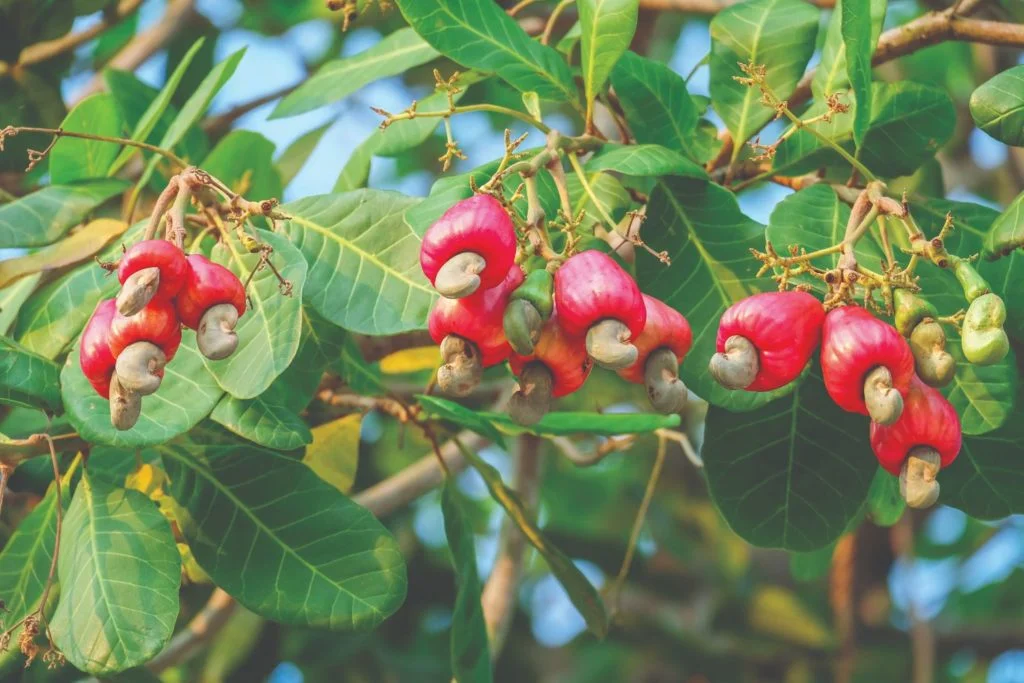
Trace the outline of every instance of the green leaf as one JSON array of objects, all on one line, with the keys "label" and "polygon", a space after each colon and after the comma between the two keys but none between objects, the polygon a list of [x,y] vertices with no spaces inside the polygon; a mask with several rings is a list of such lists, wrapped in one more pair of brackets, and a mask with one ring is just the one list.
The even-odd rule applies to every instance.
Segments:
[{"label": "green leaf", "polygon": [[[6,624],[14,625],[37,609],[42,598],[53,555],[53,549],[56,536],[57,499],[55,486],[51,484],[41,502],[21,521],[0,552],[0,597],[5,603],[4,619]],[[14,664],[20,664],[23,659],[17,647],[9,647],[0,653],[0,673],[7,674]],[[65,508],[70,500],[70,469],[62,481],[63,504]],[[48,618],[56,604],[57,588],[51,591],[45,613]]]},{"label": "green leaf", "polygon": [[[955,125],[955,111],[949,96],[943,91],[933,87],[909,82],[883,83],[872,83],[873,113],[871,123],[858,154],[859,159],[870,169],[889,177],[911,174],[950,139]],[[827,165],[846,164],[836,152],[825,146],[810,132],[811,128],[850,151],[854,150],[851,116],[842,114],[834,117],[831,122],[818,122],[796,132],[778,147],[773,164],[774,171],[788,175],[799,175]],[[803,116],[810,117],[823,113],[828,105],[817,101]]]},{"label": "green leaf", "polygon": [[0,334],[8,334],[18,317],[20,311],[25,302],[33,292],[41,279],[43,273],[36,273],[22,278],[0,290]]},{"label": "green leaf", "polygon": [[486,414],[469,409],[453,401],[426,395],[417,395],[416,400],[427,414],[435,418],[450,421],[478,433],[499,445],[504,447],[504,438]]},{"label": "green leaf", "polygon": [[[100,300],[114,296],[120,287],[117,278],[94,263],[88,262],[72,270],[58,279],[44,286],[28,298],[19,314],[15,328],[15,339],[27,349],[50,359],[57,359],[81,332]],[[122,240],[107,247],[98,257],[103,261],[116,261],[122,252],[122,244],[130,244],[141,236],[146,224],[140,222],[123,234]]]},{"label": "green leaf", "polygon": [[1024,439],[1024,421],[1018,415],[1003,424],[999,429],[980,435],[964,437],[958,458],[949,466],[940,471],[938,480],[940,484],[940,502],[960,509],[973,517],[981,519],[996,519],[1024,512],[1024,469],[1021,465],[1020,445]]},{"label": "green leaf", "polygon": [[626,52],[619,61],[611,75],[612,82],[631,129],[639,143],[657,144],[683,154],[692,159],[699,159],[695,139],[695,132],[698,120],[698,110],[687,89],[685,81],[665,64],[642,57],[632,52]]},{"label": "green leaf", "polygon": [[1024,65],[1017,65],[997,74],[976,89],[972,94],[970,100],[970,109],[972,117],[977,127],[996,139],[1009,145],[1024,146]]},{"label": "green leaf", "polygon": [[831,544],[822,548],[806,552],[790,552],[789,557],[790,572],[795,580],[804,582],[817,580],[826,576],[831,566],[832,559],[835,549],[835,544]]},{"label": "green leaf", "polygon": [[867,420],[860,415],[844,412],[831,401],[815,368],[790,396],[766,405],[751,413],[735,414],[714,406],[707,412],[706,439],[702,452],[711,497],[733,530],[753,545],[806,552],[827,546],[840,536],[860,510],[878,468],[869,446]]},{"label": "green leaf", "polygon": [[[787,197],[775,207],[769,219],[766,236],[779,253],[787,253],[790,245],[798,245],[810,252],[827,248],[842,241],[851,212],[849,206],[840,200],[836,194],[827,184],[817,184],[804,189]],[[861,239],[855,246],[855,255],[863,266],[877,270],[883,255],[872,239]],[[800,276],[797,281],[810,287],[815,292],[822,295],[826,294],[827,286],[818,279],[808,276]],[[838,254],[833,254],[821,260],[833,267],[838,265]]]},{"label": "green leaf", "polygon": [[610,170],[633,176],[651,176],[674,175],[707,180],[707,174],[703,167],[676,151],[657,144],[624,145],[607,144],[584,165],[587,171]]},{"label": "green leaf", "polygon": [[871,0],[844,0],[838,8],[841,16],[841,30],[846,51],[846,71],[855,96],[853,131],[855,143],[859,146],[863,143],[871,118],[871,63],[876,41],[872,40],[873,22]]},{"label": "green leaf", "polygon": [[[215,66],[207,75],[185,103],[169,125],[158,146],[165,149],[170,149],[183,139],[190,128],[197,123],[204,114],[215,96],[234,73],[247,48],[242,48]],[[153,156],[138,182],[134,191],[135,196],[147,185],[160,160],[159,156]]]},{"label": "green leaf", "polygon": [[486,683],[493,680],[486,622],[481,602],[482,585],[477,570],[473,530],[465,502],[454,481],[450,478],[445,481],[441,495],[441,505],[444,517],[444,524],[457,584],[457,592],[453,609],[451,628],[451,666],[454,680],[460,683]]},{"label": "green leaf", "polygon": [[[105,177],[119,152],[119,145],[101,141],[66,137],[61,137],[49,153],[49,167],[51,182],[57,186],[81,180]],[[63,130],[109,137],[120,137],[124,125],[114,97],[108,94],[95,94],[83,100],[74,107],[61,124]]]},{"label": "green leaf", "polygon": [[303,462],[321,478],[343,493],[348,493],[353,486],[358,468],[360,436],[363,414],[354,413],[315,427],[312,431],[312,442],[306,450]]},{"label": "green leaf", "polygon": [[[205,39],[200,36],[183,56],[159,93],[149,104],[136,123],[132,132],[130,140],[144,142],[154,130],[167,110],[180,83],[195,56],[202,47]],[[109,168],[110,176],[118,172],[139,150],[133,147],[125,147]],[[110,70],[106,70],[104,75],[113,92],[117,92],[108,75]],[[116,75],[112,80],[117,81]]]},{"label": "green leaf", "polygon": [[897,523],[902,516],[907,506],[899,491],[899,478],[879,467],[876,472],[867,496],[867,510],[874,524],[884,527],[890,527]]},{"label": "green leaf", "polygon": [[348,193],[308,197],[285,205],[282,210],[292,217],[279,227],[302,252],[309,263],[305,300],[318,313],[335,324],[357,333],[383,335],[423,328],[436,295],[423,275],[419,263],[420,235],[413,232],[403,221],[403,213],[418,201],[395,193],[370,190],[362,190]]},{"label": "green leaf", "polygon": [[282,186],[287,186],[301,170],[325,133],[334,123],[329,122],[304,134],[287,147],[275,162],[275,166],[281,179]]},{"label": "green leaf", "polygon": [[382,379],[382,374],[378,364],[371,365],[365,360],[357,343],[350,336],[342,346],[339,359],[335,366],[337,372],[346,385],[356,392],[365,395],[384,395],[389,391]]},{"label": "green leaf", "polygon": [[520,92],[535,91],[540,98],[566,101],[579,109],[578,95],[569,69],[558,52],[533,40],[495,3],[482,0],[436,0],[430,3],[419,0],[397,0],[397,4],[408,23],[420,36],[441,53],[465,67],[495,73]]},{"label": "green leaf", "polygon": [[608,617],[603,601],[594,587],[576,566],[563,552],[553,545],[541,531],[516,494],[505,485],[499,472],[484,460],[472,449],[461,447],[463,454],[473,467],[482,477],[492,497],[505,511],[522,532],[524,536],[546,561],[551,571],[565,589],[573,604],[586,621],[588,629],[598,638],[605,638],[608,630]]},{"label": "green leaf", "polygon": [[269,118],[274,119],[298,115],[344,98],[368,84],[380,79],[401,74],[438,57],[439,53],[410,28],[402,28],[392,33],[367,50],[351,56],[326,62],[315,74],[303,82],[301,86],[280,101]]},{"label": "green leaf", "polygon": [[37,408],[53,413],[59,413],[62,409],[59,381],[60,367],[52,361],[29,351],[6,336],[0,336],[0,404]]},{"label": "green leaf", "polygon": [[[847,89],[850,84],[847,61],[847,48],[842,29],[842,12],[843,0],[838,0],[829,22],[823,47],[821,61],[815,70],[811,85],[811,89],[815,99],[822,100],[833,94]],[[887,0],[868,0],[870,15],[870,44],[873,50],[880,34],[887,7]],[[864,5],[864,0],[855,0],[858,8]]]},{"label": "green leaf", "polygon": [[223,394],[223,390],[211,374],[204,368],[204,359],[196,348],[194,332],[184,330],[182,343],[175,357],[166,367],[165,376],[157,392],[143,399],[142,412],[137,424],[130,430],[118,431],[110,423],[109,402],[95,392],[81,371],[77,344],[65,363],[60,379],[63,401],[70,420],[83,439],[89,442],[124,447],[138,447],[162,443],[191,429],[210,413]]},{"label": "green leaf", "polygon": [[639,5],[638,0],[579,0],[577,4],[581,31],[581,62],[586,98],[590,107],[603,88],[614,66],[627,50],[636,30]]},{"label": "green leaf", "polygon": [[76,489],[64,523],[62,548],[58,560],[58,573],[62,588],[60,600],[50,626],[54,642],[71,663],[80,670],[94,674],[119,672],[146,662],[162,650],[172,635],[179,608],[178,594],[181,578],[180,558],[168,521],[153,502],[140,492],[118,488],[99,480],[93,480],[86,471]]},{"label": "green leaf", "polygon": [[104,179],[76,183],[72,185],[50,185],[0,207],[0,248],[35,247],[51,244],[65,235],[69,229],[83,221],[91,212],[110,198],[126,189],[127,182],[117,179]]},{"label": "green leaf", "polygon": [[254,273],[260,262],[260,255],[244,252],[236,240],[221,240],[214,249],[212,260],[231,269],[243,282],[249,282],[247,290],[250,305],[237,323],[238,347],[229,358],[219,361],[204,360],[204,364],[226,392],[238,398],[253,398],[264,392],[289,365],[297,353],[302,329],[301,300],[307,276],[306,262],[299,250],[280,234],[258,230],[258,239],[273,248],[271,259],[282,277],[291,284],[291,295],[282,294],[277,276],[271,268],[263,268]]},{"label": "green leaf", "polygon": [[655,250],[667,249],[672,265],[666,266],[649,254],[640,251],[637,258],[637,280],[643,290],[685,314],[693,331],[694,344],[679,370],[686,385],[706,400],[733,410],[749,410],[772,399],[776,394],[726,390],[716,383],[706,369],[715,349],[718,321],[728,307],[754,293],[773,288],[773,282],[756,278],[760,264],[750,254],[750,248],[763,249],[765,238],[763,226],[742,214],[733,194],[719,185],[694,180],[662,178],[656,185],[650,197],[643,233],[648,244]]},{"label": "green leaf", "polygon": [[233,130],[226,135],[202,161],[201,167],[224,183],[235,192],[257,200],[279,198],[283,192],[283,185],[279,174],[273,163],[274,143],[259,133],[242,130]]},{"label": "green leaf", "polygon": [[215,582],[251,611],[283,624],[338,630],[367,630],[377,626],[403,603],[407,586],[405,565],[397,542],[371,514],[315,475],[307,466],[290,456],[259,448],[236,445],[201,445],[171,444],[159,448],[171,483],[168,491],[183,509],[181,529],[200,565]]},{"label": "green leaf", "polygon": [[820,11],[802,0],[749,0],[720,11],[711,21],[712,53],[710,64],[710,92],[714,108],[725,123],[735,142],[732,161],[737,159],[748,139],[775,115],[774,111],[760,102],[761,94],[757,86],[748,86],[734,79],[747,77],[740,67],[740,63],[766,67],[766,82],[778,98],[785,100],[795,89],[814,50]]}]

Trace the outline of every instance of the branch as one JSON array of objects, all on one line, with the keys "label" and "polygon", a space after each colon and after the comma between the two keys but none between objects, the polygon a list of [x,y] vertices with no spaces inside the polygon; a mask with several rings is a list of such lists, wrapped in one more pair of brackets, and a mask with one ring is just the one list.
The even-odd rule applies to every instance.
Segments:
[{"label": "branch", "polygon": [[151,672],[158,673],[184,662],[199,652],[208,640],[217,634],[226,624],[234,609],[236,603],[232,597],[220,588],[215,588],[207,603],[188,625],[171,640],[167,647],[146,665]]},{"label": "branch", "polygon": [[209,118],[203,121],[202,127],[208,136],[215,138],[226,134],[237,119],[262,106],[289,94],[300,86],[306,79],[295,83],[236,106],[221,114]]},{"label": "branch", "polygon": [[[714,14],[737,3],[742,0],[640,0],[640,8],[648,10],[670,12],[677,12],[697,14]],[[830,8],[835,6],[835,0],[807,0],[810,4],[823,8]]]},{"label": "branch", "polygon": [[77,33],[70,33],[59,38],[30,45],[22,50],[15,68],[31,66],[51,59],[72,51],[81,45],[97,37],[103,32],[119,23],[129,16],[142,4],[142,0],[123,0],[111,11],[104,12],[99,22]]},{"label": "branch", "polygon": [[[520,529],[511,519],[506,517],[503,526],[499,553],[481,596],[481,601],[488,634],[491,645],[490,652],[492,661],[498,660],[514,615],[518,588],[522,574],[526,540]],[[524,434],[520,439],[514,488],[528,510],[536,506],[540,484],[540,438]]]},{"label": "branch", "polygon": [[[194,0],[171,0],[168,4],[163,17],[149,29],[136,35],[121,51],[110,60],[108,67],[132,72],[153,55],[164,47],[179,30],[195,17]],[[104,88],[102,73],[97,73],[90,81],[73,99],[75,103]]]}]

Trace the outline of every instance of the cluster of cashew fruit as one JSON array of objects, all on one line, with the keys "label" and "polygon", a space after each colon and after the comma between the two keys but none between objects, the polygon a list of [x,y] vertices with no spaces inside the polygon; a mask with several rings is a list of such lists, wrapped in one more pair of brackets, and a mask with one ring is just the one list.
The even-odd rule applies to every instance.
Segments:
[{"label": "cluster of cashew fruit", "polygon": [[174,243],[163,240],[146,240],[136,244],[125,252],[117,268],[117,274],[122,287],[116,298],[99,302],[81,337],[80,363],[83,373],[98,394],[109,400],[111,421],[115,429],[124,430],[132,428],[140,417],[142,397],[156,392],[162,381],[166,364],[175,356],[182,338],[182,325],[196,331],[197,347],[210,360],[220,360],[232,355],[238,343],[235,327],[239,318],[247,310],[244,286],[231,271],[198,254],[186,256]]},{"label": "cluster of cashew fruit", "polygon": [[[923,339],[934,332],[927,328],[909,343],[898,331],[863,308],[848,304],[827,311],[815,297],[801,290],[757,294],[731,306],[722,317],[717,337],[717,352],[710,361],[710,372],[721,385],[732,390],[771,391],[794,381],[803,371],[820,345],[820,365],[826,389],[833,401],[845,411],[869,416],[871,446],[882,468],[899,477],[901,494],[911,507],[928,507],[936,501],[940,490],[936,477],[941,467],[947,467],[960,452],[961,428],[955,409],[925,378],[952,376],[952,358],[943,359],[945,341],[939,350],[935,338]],[[899,322],[914,321],[911,332],[935,321],[927,316],[908,318],[905,313]],[[927,363],[915,362],[914,343],[925,346]]]},{"label": "cluster of cashew fruit", "polygon": [[480,382],[484,369],[507,361],[520,384],[509,404],[509,414],[520,424],[534,424],[549,410],[552,400],[573,393],[584,384],[594,364],[613,370],[628,381],[644,384],[653,407],[664,413],[678,412],[684,407],[688,393],[678,375],[679,364],[691,347],[692,334],[685,317],[659,300],[641,293],[635,281],[610,256],[598,251],[583,251],[561,261],[526,258],[519,247],[514,224],[502,204],[489,194],[478,194],[451,207],[425,234],[421,251],[421,268],[441,296],[429,317],[429,331],[434,341],[439,344],[443,363],[437,374],[438,387],[447,394],[464,397]]}]

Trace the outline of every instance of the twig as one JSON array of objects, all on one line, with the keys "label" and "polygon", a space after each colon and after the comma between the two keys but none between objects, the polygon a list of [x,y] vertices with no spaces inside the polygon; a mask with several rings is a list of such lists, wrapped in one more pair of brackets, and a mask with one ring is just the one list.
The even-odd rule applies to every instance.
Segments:
[{"label": "twig", "polygon": [[552,33],[559,17],[567,7],[571,5],[576,0],[561,0],[554,8],[549,16],[540,39],[541,44],[546,45],[549,43]]},{"label": "twig", "polygon": [[170,642],[165,649],[145,665],[152,673],[158,673],[186,661],[199,652],[209,639],[214,637],[226,624],[234,609],[236,604],[233,598],[221,588],[215,588],[210,598],[201,610],[192,619]]},{"label": "twig", "polygon": [[[520,529],[511,519],[506,517],[503,526],[498,556],[481,595],[481,601],[488,633],[492,660],[497,660],[504,644],[514,615],[518,588],[522,574],[526,544],[526,540]],[[528,434],[520,437],[514,487],[527,510],[535,508],[539,494],[541,462],[540,452],[541,440],[537,437]]]},{"label": "twig", "polygon": [[4,150],[4,139],[23,133],[40,133],[54,136],[46,151],[33,153],[30,149],[30,162],[36,163],[45,156],[59,138],[64,137],[78,138],[134,147],[159,154],[174,163],[183,168],[187,166],[186,162],[169,150],[147,143],[124,138],[104,136],[81,132],[69,131],[59,128],[32,127],[26,126],[8,126],[0,130],[0,151]]},{"label": "twig", "polygon": [[[97,37],[103,32],[119,23],[129,16],[142,4],[142,0],[121,0],[118,5],[103,13],[99,22],[77,33],[69,33],[59,38],[34,44],[22,49],[17,62],[12,68],[24,68],[49,60],[71,51]],[[9,65],[3,64],[0,69],[1,73]]]},{"label": "twig", "polygon": [[[641,9],[666,12],[677,12],[693,14],[715,14],[741,1],[742,0],[640,0]],[[834,7],[834,0],[807,0],[811,4],[824,8]]]},{"label": "twig", "polygon": [[303,80],[238,105],[221,114],[207,118],[201,124],[203,130],[208,136],[216,138],[225,134],[237,119],[258,108],[291,93],[306,81],[305,77]]}]

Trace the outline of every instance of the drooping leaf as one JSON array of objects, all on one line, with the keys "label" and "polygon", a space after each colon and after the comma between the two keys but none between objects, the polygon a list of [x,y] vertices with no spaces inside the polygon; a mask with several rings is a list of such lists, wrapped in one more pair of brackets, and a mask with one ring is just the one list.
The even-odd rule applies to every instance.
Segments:
[{"label": "drooping leaf", "polygon": [[116,673],[148,661],[165,646],[173,632],[179,608],[178,594],[181,578],[181,562],[168,521],[152,501],[138,491],[122,489],[90,477],[86,471],[76,489],[64,523],[63,543],[58,560],[58,573],[62,587],[60,600],[50,626],[54,642],[69,661],[82,671],[95,674]]},{"label": "drooping leaf", "polygon": [[626,52],[619,61],[611,75],[612,82],[631,129],[638,142],[660,145],[684,154],[691,159],[702,161],[696,150],[695,134],[698,118],[698,112],[682,77],[662,63],[642,57],[632,52]]},{"label": "drooping leaf", "polygon": [[982,130],[994,138],[1009,145],[1024,146],[1024,65],[1017,65],[997,74],[980,86],[972,93],[970,101],[970,111],[975,124]]},{"label": "drooping leaf", "polygon": [[639,4],[638,0],[579,0],[578,8],[581,31],[581,63],[586,97],[589,108],[602,89],[616,63],[629,47],[636,29]]},{"label": "drooping leaf", "polygon": [[418,395],[416,400],[428,415],[455,423],[478,433],[499,445],[504,445],[504,438],[493,422],[486,414],[472,410],[453,401],[426,395]]},{"label": "drooping leaf", "polygon": [[854,108],[853,134],[855,142],[859,147],[863,142],[871,119],[871,61],[875,46],[872,36],[873,28],[871,0],[844,0],[841,5],[837,8],[841,16],[841,31],[846,49],[846,70],[855,97]]},{"label": "drooping leaf", "polygon": [[[182,57],[157,96],[152,100],[134,125],[130,139],[134,141],[145,141],[156,128],[161,119],[165,114],[177,89],[195,56],[204,44],[205,38],[199,37]],[[109,174],[113,175],[125,165],[138,150],[133,147],[125,147],[109,168]],[[104,72],[105,78],[112,91],[117,92],[119,88],[110,81],[119,82],[117,76],[110,77],[108,70]],[[120,108],[124,111],[124,103],[119,103]]]},{"label": "drooping leaf", "polygon": [[281,180],[282,186],[287,186],[301,170],[327,130],[331,127],[332,123],[328,123],[314,129],[301,136],[285,149],[274,163]]},{"label": "drooping leaf", "polygon": [[[851,212],[849,206],[842,202],[828,185],[813,185],[787,197],[776,206],[769,219],[766,236],[780,254],[787,254],[790,246],[797,245],[811,252],[838,244],[843,240]],[[860,264],[873,270],[879,270],[882,258],[882,252],[870,238],[859,240],[855,246],[855,254]],[[818,279],[808,276],[800,276],[798,280],[823,296],[826,292],[826,285]],[[834,267],[838,264],[838,253],[820,260]]]},{"label": "drooping leaf", "polygon": [[94,219],[66,238],[24,256],[0,261],[0,287],[7,287],[22,278],[37,273],[56,270],[88,260],[111,241],[126,231],[128,227],[123,221],[106,218]]},{"label": "drooping leaf", "polygon": [[[873,83],[873,113],[870,125],[857,156],[869,169],[888,177],[911,174],[948,141],[953,131],[956,119],[953,105],[946,93],[933,87],[903,81],[899,83]],[[846,164],[833,149],[825,147],[808,129],[796,131],[778,147],[773,164],[775,170],[786,175],[799,175],[825,165]],[[829,122],[820,122],[809,125],[820,134],[849,150],[853,150],[852,116],[840,113]],[[804,116],[811,117],[822,113],[827,105],[816,101]]]},{"label": "drooping leaf", "polygon": [[302,327],[301,302],[307,275],[306,262],[299,250],[280,234],[258,230],[259,240],[273,248],[271,258],[278,272],[291,286],[291,294],[283,294],[277,275],[273,270],[265,267],[253,273],[260,261],[260,255],[245,252],[236,240],[221,240],[213,252],[212,260],[231,269],[243,282],[250,282],[247,291],[250,305],[235,327],[239,340],[237,349],[226,359],[218,361],[204,360],[206,367],[226,392],[238,398],[253,398],[264,392],[289,365],[298,350]]},{"label": "drooping leaf", "polygon": [[732,193],[718,185],[694,180],[662,178],[651,193],[641,234],[654,250],[667,250],[672,263],[668,267],[644,251],[637,255],[637,280],[643,290],[685,314],[693,332],[694,343],[680,370],[682,379],[694,392],[713,403],[734,410],[749,410],[774,398],[774,394],[725,390],[714,381],[706,369],[714,352],[718,322],[726,308],[751,294],[773,288],[771,280],[755,278],[761,264],[750,255],[750,248],[764,249],[765,234],[763,226],[742,214]]},{"label": "drooping leaf", "polygon": [[572,603],[583,617],[589,630],[598,638],[604,638],[608,629],[608,617],[604,603],[594,587],[573,562],[542,533],[516,494],[505,485],[499,472],[479,456],[473,449],[462,448],[462,453],[483,479],[492,497],[505,511],[547,563],[551,571],[565,589]]},{"label": "drooping leaf", "polygon": [[454,680],[460,683],[487,683],[492,680],[491,662],[486,623],[481,602],[482,585],[478,574],[473,530],[462,496],[453,480],[448,478],[442,488],[441,501],[446,534],[456,578],[457,592],[453,609],[451,631],[451,664]]},{"label": "drooping leaf", "polygon": [[819,10],[802,0],[750,0],[732,6],[717,14],[711,21],[712,53],[710,61],[710,90],[713,106],[725,123],[735,142],[732,160],[736,160],[743,148],[743,143],[775,116],[775,112],[761,103],[761,91],[755,86],[749,86],[735,79],[748,77],[740,68],[740,63],[766,68],[766,82],[778,98],[784,100],[793,92],[814,50],[819,18]]},{"label": "drooping leaf", "polygon": [[[67,137],[61,137],[49,153],[49,170],[52,184],[61,185],[89,179],[103,178],[119,153],[119,145],[101,141]],[[114,97],[108,94],[95,94],[79,102],[71,111],[61,124],[63,130],[109,137],[119,137],[122,132],[123,122]]]},{"label": "drooping leaf", "polygon": [[732,529],[751,544],[805,552],[829,545],[842,534],[865,501],[878,465],[869,448],[867,418],[842,411],[830,400],[816,369],[788,396],[748,413],[738,414],[713,406],[707,414],[706,440],[702,451],[710,494]]},{"label": "drooping leaf", "polygon": [[[1011,253],[993,261],[983,259],[977,263],[978,271],[1003,297],[1007,310],[1007,319],[1004,326],[1008,334],[1016,340],[1024,340],[1024,299],[1016,294],[1024,284],[1024,251],[1017,247]],[[989,227],[985,229],[983,220],[984,252],[1004,253],[1006,245],[1024,244],[1024,192],[1015,198],[1000,215],[991,218],[994,211],[984,206]]]},{"label": "drooping leaf", "polygon": [[83,221],[95,208],[126,188],[128,184],[120,179],[104,179],[76,183],[72,185],[51,185],[16,200],[0,206],[0,248],[44,246],[58,240],[72,227]]},{"label": "drooping leaf", "polygon": [[408,23],[420,36],[441,53],[465,67],[494,73],[521,92],[535,92],[543,99],[566,101],[579,108],[578,95],[568,67],[558,52],[533,40],[495,3],[472,0],[438,0],[426,3],[419,0],[397,0],[397,4]]},{"label": "drooping leaf", "polygon": [[0,404],[38,408],[53,413],[60,412],[62,407],[59,383],[60,369],[56,363],[29,351],[6,336],[0,336]]},{"label": "drooping leaf", "polygon": [[411,28],[402,28],[387,36],[371,48],[351,56],[329,61],[299,87],[280,101],[270,116],[271,119],[283,118],[307,112],[330,103],[339,101],[373,81],[399,74],[437,58],[440,54]]},{"label": "drooping leaf", "polygon": [[585,168],[590,171],[610,170],[633,176],[651,176],[674,175],[707,180],[707,174],[702,166],[696,163],[677,151],[655,144],[623,145],[607,144],[585,164]]},{"label": "drooping leaf", "polygon": [[361,413],[354,413],[312,428],[312,443],[307,447],[303,462],[321,478],[343,493],[348,493],[354,484],[359,458],[360,431],[363,417]]},{"label": "drooping leaf", "polygon": [[[838,0],[829,22],[822,52],[821,60],[815,70],[811,85],[812,93],[816,99],[824,99],[830,95],[846,90],[850,83],[847,62],[847,48],[842,29],[842,10],[843,0]],[[868,34],[872,48],[877,44],[886,12],[888,0],[868,0],[871,30]],[[864,0],[858,0],[858,3],[863,4]]]},{"label": "drooping leaf", "polygon": [[424,327],[429,310],[436,296],[422,272],[419,263],[420,235],[413,233],[403,220],[403,213],[418,201],[390,192],[363,190],[347,193],[308,197],[286,205],[283,209],[291,218],[279,227],[302,252],[309,263],[305,300],[318,313],[337,325],[354,332],[378,335],[391,334]]},{"label": "drooping leaf", "polygon": [[235,192],[255,200],[280,198],[283,192],[282,182],[277,170],[273,164],[274,143],[259,133],[242,130],[233,130],[226,135],[202,161],[201,167],[222,181]]},{"label": "drooping leaf", "polygon": [[996,519],[1024,512],[1024,468],[1021,461],[1020,445],[1024,436],[1024,420],[1017,418],[1006,421],[1000,428],[981,435],[964,437],[959,455],[950,466],[940,471],[938,479],[940,486],[940,502],[960,509],[973,517],[984,519]]},{"label": "drooping leaf", "polygon": [[23,305],[36,288],[41,277],[41,272],[20,279],[16,282],[0,290],[0,334],[8,334],[14,324]]},{"label": "drooping leaf", "polygon": [[157,392],[143,399],[142,412],[137,424],[130,430],[118,431],[110,423],[109,402],[95,392],[82,373],[77,345],[69,355],[60,376],[61,390],[65,408],[72,424],[84,439],[91,443],[105,444],[124,447],[138,447],[163,443],[190,430],[211,412],[223,394],[223,390],[212,375],[205,369],[203,358],[196,347],[194,333],[184,330],[182,343],[175,357],[165,368],[165,376]]},{"label": "drooping leaf", "polygon": [[171,483],[169,492],[184,511],[181,528],[201,567],[224,589],[251,611],[283,624],[338,630],[365,630],[374,628],[403,603],[407,585],[405,565],[397,542],[369,512],[315,475],[306,465],[287,455],[265,449],[231,444],[197,444],[177,443],[159,448]]}]

